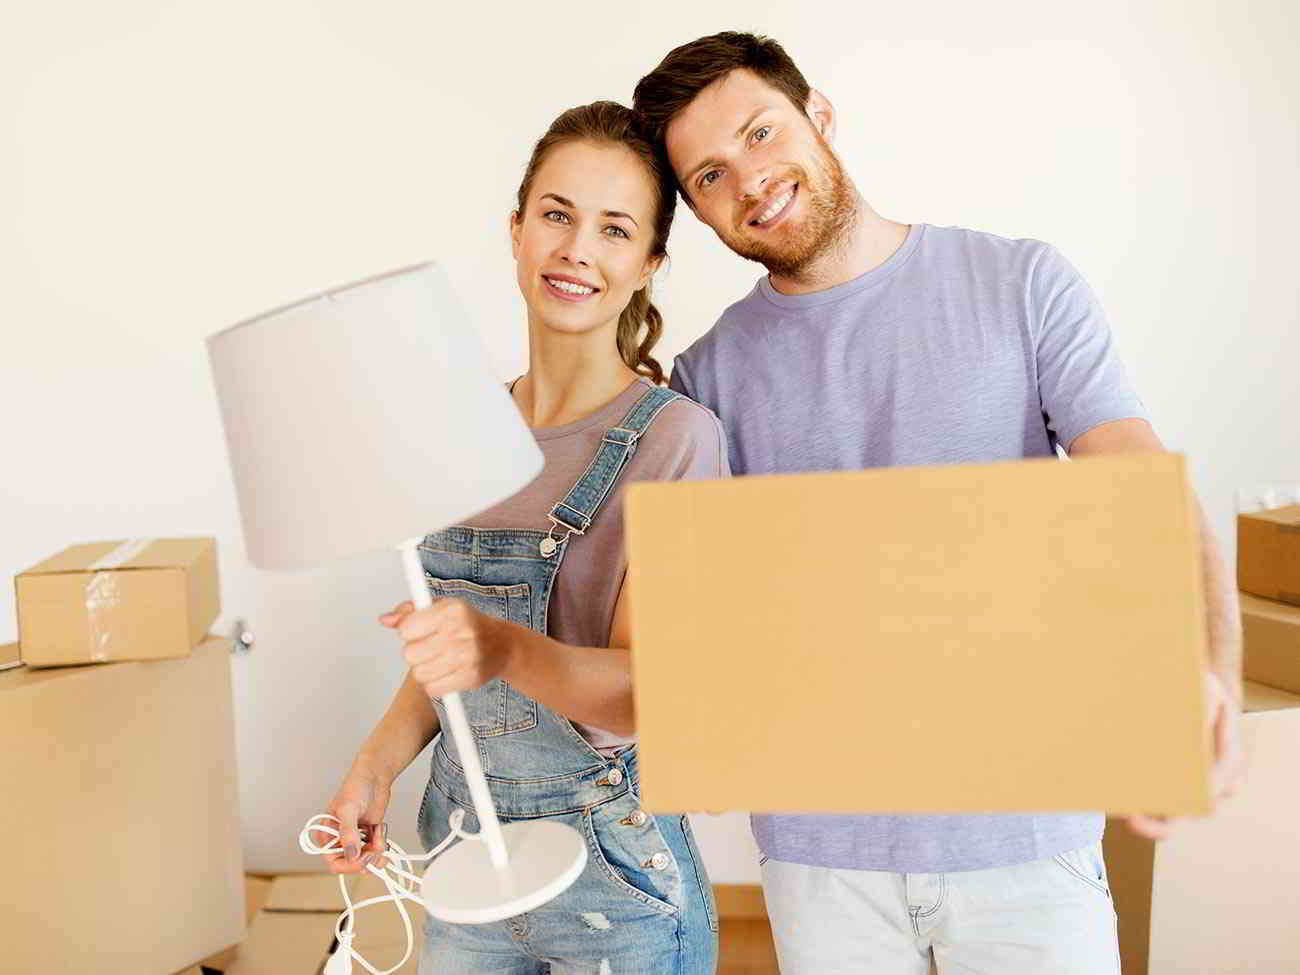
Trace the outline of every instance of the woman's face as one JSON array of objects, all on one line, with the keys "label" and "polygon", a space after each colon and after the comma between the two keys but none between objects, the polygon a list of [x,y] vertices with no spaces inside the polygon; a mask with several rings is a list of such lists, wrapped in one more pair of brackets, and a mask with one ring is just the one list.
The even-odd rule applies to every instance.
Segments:
[{"label": "woman's face", "polygon": [[585,333],[616,322],[634,292],[645,285],[660,261],[649,256],[654,232],[654,188],[643,161],[625,147],[572,141],[552,149],[536,172],[523,213],[511,215],[510,229],[519,287],[535,321],[557,331],[573,334]]}]

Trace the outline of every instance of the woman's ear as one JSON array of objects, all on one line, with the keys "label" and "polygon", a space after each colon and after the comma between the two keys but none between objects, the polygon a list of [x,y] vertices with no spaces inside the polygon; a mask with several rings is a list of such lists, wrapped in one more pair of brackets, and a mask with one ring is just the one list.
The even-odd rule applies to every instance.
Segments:
[{"label": "woman's ear", "polygon": [[660,267],[666,255],[648,257],[643,267],[642,272],[635,290],[640,290],[646,287],[650,280]]},{"label": "woman's ear", "polygon": [[517,210],[512,210],[508,217],[508,227],[511,243],[512,256],[517,262],[520,246],[520,234],[521,230],[520,215]]},{"label": "woman's ear", "polygon": [[820,133],[827,144],[833,144],[836,131],[837,116],[830,102],[822,93],[815,89],[811,89],[806,105],[806,112],[814,128]]}]

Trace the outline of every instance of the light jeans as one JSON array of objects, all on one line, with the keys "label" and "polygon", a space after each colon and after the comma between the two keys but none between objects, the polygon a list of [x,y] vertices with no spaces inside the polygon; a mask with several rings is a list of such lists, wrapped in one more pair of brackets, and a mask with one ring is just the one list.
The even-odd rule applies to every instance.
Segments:
[{"label": "light jeans", "polygon": [[1118,975],[1120,969],[1116,924],[1100,842],[1053,857],[1007,867],[940,874],[910,874],[830,868],[766,859],[760,869],[781,972],[785,975],[927,975],[933,964],[941,975]]}]

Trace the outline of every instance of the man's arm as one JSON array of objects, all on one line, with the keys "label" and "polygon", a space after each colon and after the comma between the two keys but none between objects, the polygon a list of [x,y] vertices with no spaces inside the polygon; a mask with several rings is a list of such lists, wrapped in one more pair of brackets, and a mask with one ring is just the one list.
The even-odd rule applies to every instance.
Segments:
[{"label": "man's arm", "polygon": [[[1215,760],[1214,779],[1216,799],[1231,794],[1239,785],[1244,765],[1239,732],[1242,691],[1242,643],[1239,601],[1233,576],[1223,558],[1221,549],[1202,507],[1194,497],[1200,524],[1201,556],[1207,604],[1207,639],[1210,655],[1209,667],[1214,679],[1209,689],[1214,710],[1210,717],[1214,731]],[[1090,456],[1166,449],[1150,424],[1142,419],[1125,419],[1101,424],[1075,438],[1066,451],[1072,457]],[[1129,824],[1140,834],[1162,839],[1169,831],[1169,823],[1147,817],[1132,817]]]}]

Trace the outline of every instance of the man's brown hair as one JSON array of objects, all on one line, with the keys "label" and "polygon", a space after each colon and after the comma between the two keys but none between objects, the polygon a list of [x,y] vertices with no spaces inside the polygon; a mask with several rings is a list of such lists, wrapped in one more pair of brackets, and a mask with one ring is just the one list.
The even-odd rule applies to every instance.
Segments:
[{"label": "man's brown hair", "polygon": [[805,112],[811,88],[793,61],[778,42],[770,38],[749,33],[727,31],[698,39],[673,49],[655,69],[640,79],[634,91],[633,107],[643,120],[645,129],[659,150],[663,152],[665,132],[672,119],[689,105],[699,92],[735,69],[749,70],[786,96],[801,113]]}]

